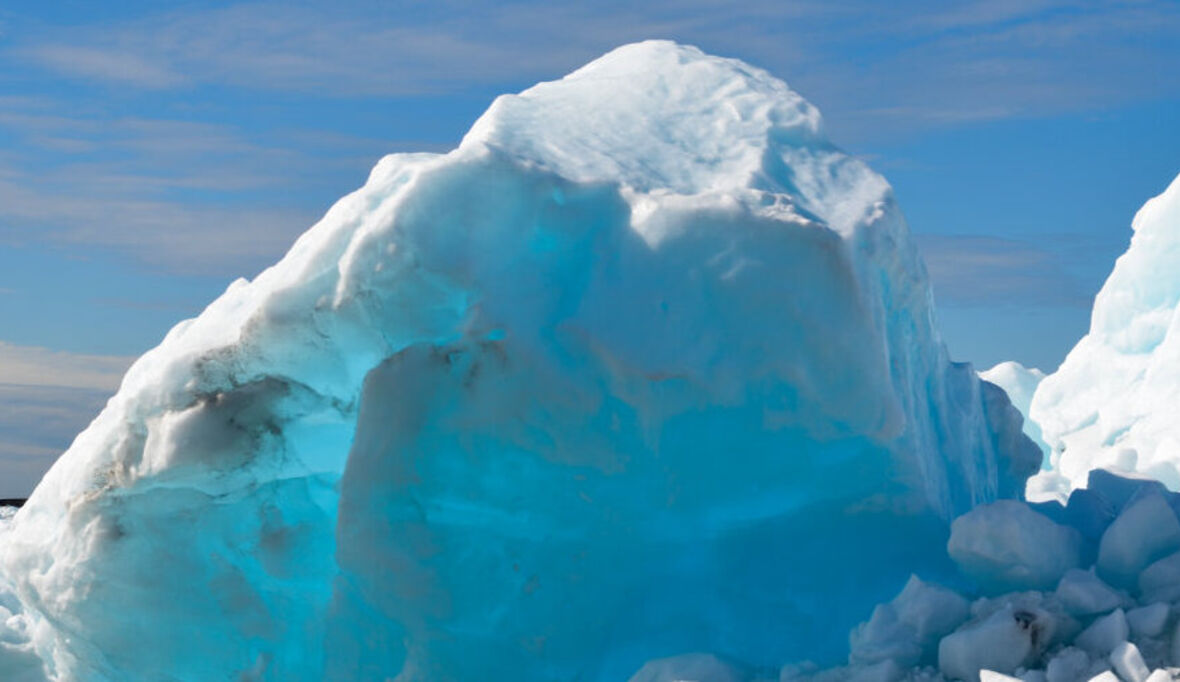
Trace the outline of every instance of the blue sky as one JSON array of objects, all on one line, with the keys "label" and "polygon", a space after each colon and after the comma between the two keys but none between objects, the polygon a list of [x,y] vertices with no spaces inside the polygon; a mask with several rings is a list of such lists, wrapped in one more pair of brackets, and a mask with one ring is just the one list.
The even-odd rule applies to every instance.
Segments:
[{"label": "blue sky", "polygon": [[578,3],[380,2],[16,2],[0,6],[0,496],[22,494],[102,404],[131,358],[154,345],[175,321],[194,315],[236,276],[251,276],[275,258],[338,197],[362,183],[371,164],[388,151],[448,149],[497,94],[559,76],[620,43],[652,37],[671,38],[766,67],[822,108],[833,140],[865,158],[890,179],[928,260],[943,329],[953,357],[985,367],[1008,358],[1052,370],[1087,327],[1090,302],[1127,240],[1133,211],[1180,172],[1180,4],[1173,0],[908,2],[721,2],[710,0]]}]

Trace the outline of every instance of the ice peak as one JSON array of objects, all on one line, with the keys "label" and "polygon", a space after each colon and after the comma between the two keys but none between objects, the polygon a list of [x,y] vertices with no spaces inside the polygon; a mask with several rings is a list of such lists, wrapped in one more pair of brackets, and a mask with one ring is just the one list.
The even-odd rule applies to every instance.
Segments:
[{"label": "ice peak", "polygon": [[661,39],[621,46],[559,80],[539,84],[518,94],[499,97],[463,140],[463,148],[481,143],[580,181],[620,180],[640,192],[664,189],[683,194],[722,191],[771,183],[781,187],[789,180],[767,159],[786,148],[828,148],[817,109],[771,74],[737,60],[707,55],[697,48]]},{"label": "ice peak", "polygon": [[1180,175],[1177,175],[1163,193],[1149,200],[1145,204],[1137,213],[1132,224],[1133,229],[1138,233],[1145,228],[1154,227],[1158,229],[1173,228],[1168,230],[1175,233],[1178,240],[1180,240]]}]

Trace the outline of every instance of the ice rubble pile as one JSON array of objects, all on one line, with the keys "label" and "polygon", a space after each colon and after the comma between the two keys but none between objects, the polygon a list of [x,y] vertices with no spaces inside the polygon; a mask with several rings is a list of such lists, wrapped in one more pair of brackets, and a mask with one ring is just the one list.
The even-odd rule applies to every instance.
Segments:
[{"label": "ice rubble pile", "polygon": [[659,40],[622,47],[562,79],[498,99],[450,154],[397,154],[381,160],[362,189],[342,200],[275,265],[251,282],[239,281],[195,319],[182,323],[130,370],[117,396],[52,469],[16,518],[0,557],[37,651],[55,679],[298,680],[619,680],[662,653],[718,648],[759,664],[842,652],[841,635],[916,568],[938,576],[954,570],[943,551],[948,519],[981,503],[1018,495],[1040,459],[1003,392],[948,361],[932,322],[927,277],[886,181],[827,141],[817,111],[780,81],[743,63]]},{"label": "ice rubble pile", "polygon": [[651,661],[632,677],[630,682],[934,682],[952,680],[975,682],[1072,682],[1090,680],[1117,682],[1164,682],[1180,678],[1180,495],[1166,490],[1160,482],[1097,470],[1090,474],[1087,487],[1073,492],[1066,506],[1058,503],[1030,504],[1006,499],[976,508],[955,520],[947,550],[962,572],[957,590],[912,577],[893,600],[875,607],[869,619],[851,632],[849,666],[821,671],[805,663],[762,672],[717,657],[699,654]]},{"label": "ice rubble pile", "polygon": [[1073,349],[1058,370],[1041,381],[1035,370],[1025,370],[1011,362],[984,375],[1016,395],[1025,395],[1030,385],[1036,390],[1028,406],[1018,405],[1042,434],[1045,447],[1051,451],[1047,469],[1030,482],[1029,496],[1036,499],[1061,499],[1084,483],[1088,470],[1101,467],[1143,474],[1161,480],[1174,490],[1180,489],[1180,372],[1180,176],[1163,193],[1147,202],[1133,218],[1133,238],[1096,298],[1089,332]]}]

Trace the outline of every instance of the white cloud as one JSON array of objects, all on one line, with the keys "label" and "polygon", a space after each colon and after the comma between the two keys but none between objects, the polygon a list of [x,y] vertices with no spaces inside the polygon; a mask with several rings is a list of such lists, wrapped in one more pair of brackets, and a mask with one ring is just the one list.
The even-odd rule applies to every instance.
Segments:
[{"label": "white cloud", "polygon": [[27,497],[48,468],[100,411],[112,391],[67,387],[16,385],[0,383],[0,494],[0,498]]},{"label": "white cloud", "polygon": [[[0,152],[0,244],[34,241],[69,247],[103,247],[130,254],[144,262],[182,273],[238,275],[271,263],[324,212],[330,200],[363,181],[365,171],[388,147],[380,141],[334,134],[332,149],[322,150],[309,141],[317,135],[303,131],[304,140],[284,143],[295,136],[271,131],[272,145],[249,139],[233,126],[191,121],[124,117],[116,119],[25,110],[18,103],[0,104],[0,130],[25,144]],[[338,188],[323,185],[324,176],[343,168],[356,170],[352,183]]]},{"label": "white cloud", "polygon": [[[79,247],[103,247],[135,255],[141,261],[166,268],[177,274],[238,274],[262,267],[275,259],[316,220],[316,212],[290,208],[239,207],[165,200],[139,195],[105,195],[98,191],[79,195],[0,180],[0,218],[8,217],[21,226],[7,230],[0,226],[0,245],[5,241],[20,242],[35,232],[39,241]],[[108,177],[98,179],[91,187],[117,180]],[[136,190],[134,178],[126,178],[128,185]],[[147,180],[139,190],[153,185]]]},{"label": "white cloud", "polygon": [[51,69],[79,76],[125,83],[144,88],[165,88],[179,84],[183,80],[180,76],[141,56],[102,48],[52,44],[39,46],[29,50],[28,55]]},{"label": "white cloud", "polygon": [[35,347],[16,345],[0,341],[0,482],[0,497],[26,497],[56,459],[101,410],[134,359],[130,357],[76,354]]},{"label": "white cloud", "polygon": [[111,392],[117,388],[124,374],[135,358],[123,356],[87,355],[53,350],[41,347],[16,345],[0,341],[0,384],[6,384],[36,387],[76,388]]}]

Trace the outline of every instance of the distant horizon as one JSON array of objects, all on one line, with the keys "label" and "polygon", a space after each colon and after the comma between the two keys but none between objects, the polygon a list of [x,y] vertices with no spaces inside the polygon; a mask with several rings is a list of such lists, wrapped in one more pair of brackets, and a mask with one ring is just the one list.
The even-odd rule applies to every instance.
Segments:
[{"label": "distant horizon", "polygon": [[695,17],[685,17],[672,2],[637,8],[609,2],[593,13],[572,4],[480,4],[391,10],[378,4],[306,5],[222,2],[209,5],[133,2],[102,8],[68,3],[0,12],[0,224],[0,430],[0,496],[23,496],[114,390],[124,369],[180,321],[195,315],[237,277],[251,277],[278,258],[338,198],[358,187],[379,157],[395,151],[444,151],[453,147],[495,96],[559,77],[619,44],[647,37],[667,37],[765,68],[821,109],[833,142],[863,158],[891,182],[931,273],[939,325],[952,357],[984,369],[1008,359],[1051,373],[1088,327],[1092,298],[1129,242],[1133,213],[1180,172],[1180,85],[1164,68],[1180,57],[1180,6],[1166,2],[1086,4],[1051,0],[1026,7],[962,1],[930,12],[922,3],[834,7],[757,2],[736,11],[719,2],[694,3]]}]

